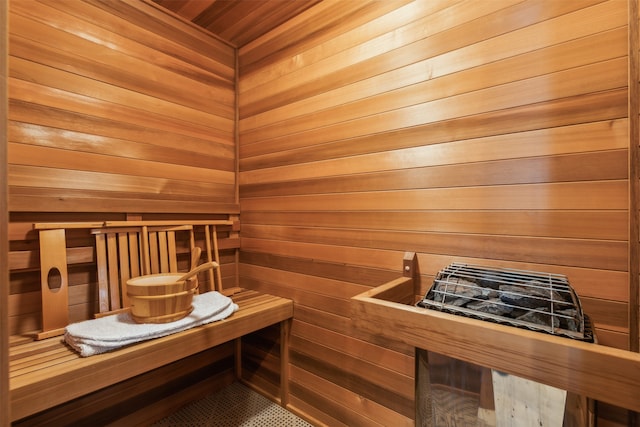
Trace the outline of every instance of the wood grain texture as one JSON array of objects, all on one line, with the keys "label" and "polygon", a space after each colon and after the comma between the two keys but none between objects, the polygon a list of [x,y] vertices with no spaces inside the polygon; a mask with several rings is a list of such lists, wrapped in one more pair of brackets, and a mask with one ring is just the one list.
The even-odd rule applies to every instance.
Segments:
[{"label": "wood grain texture", "polygon": [[[630,281],[629,327],[630,331],[629,338],[629,346],[633,351],[640,352],[640,263],[636,262],[640,257],[640,216],[634,214],[629,216],[628,226],[629,234],[629,253],[630,263],[629,267]],[[628,161],[629,175],[629,198],[630,212],[639,212],[640,202],[640,173],[639,168],[640,156],[639,152],[640,134],[640,99],[636,96],[629,96],[629,137],[630,141]],[[629,93],[640,93],[640,27],[638,19],[629,19]],[[638,16],[640,12],[638,1],[628,1],[628,13],[630,17]]]},{"label": "wood grain texture", "polygon": [[[10,424],[9,395],[9,366],[3,361],[8,360],[9,348],[9,324],[7,320],[9,316],[9,295],[10,291],[8,286],[10,274],[9,259],[9,238],[1,238],[0,243],[0,281],[6,284],[0,287],[0,336],[0,386],[0,425],[6,426]],[[2,130],[0,130],[0,235],[8,237],[9,210],[8,206],[7,163],[7,146],[8,96],[6,84],[0,85],[0,121]],[[5,81],[8,75],[7,57],[4,52],[8,52],[8,6],[6,1],[0,4],[0,50],[4,54],[0,55],[0,80]]]},{"label": "wood grain texture", "polygon": [[[311,23],[331,11],[348,16],[348,6],[323,1],[268,34],[242,47],[239,52],[239,187],[242,220],[240,278],[251,287],[293,297],[297,305],[292,336],[290,406],[330,425],[373,425],[355,414],[365,409],[362,403],[352,412],[342,403],[363,395],[397,426],[414,415],[406,411],[402,384],[380,385],[357,369],[347,374],[329,349],[324,334],[351,346],[353,338],[406,355],[407,348],[376,336],[372,329],[358,331],[348,318],[348,295],[359,287],[383,283],[385,275],[400,268],[404,251],[416,251],[421,269],[413,296],[426,292],[438,270],[453,261],[459,261],[567,274],[593,316],[596,330],[607,345],[628,348],[629,326],[629,167],[628,12],[623,1],[557,2],[543,1],[473,3],[446,1],[396,3],[391,9],[368,10],[363,1],[357,24],[328,20],[326,29]],[[402,362],[394,359],[372,363],[372,369],[401,370]],[[258,53],[263,46],[279,46],[267,55]],[[328,388],[342,397],[333,399]]]},{"label": "wood grain texture", "polygon": [[[10,9],[9,95],[10,99],[9,164],[10,208],[14,211],[89,211],[140,212],[167,211],[164,206],[175,212],[205,211],[216,202],[235,203],[235,151],[234,147],[235,93],[235,56],[233,49],[215,37],[181,23],[153,6],[143,3],[121,4],[87,1],[64,5],[57,2],[41,1],[35,9],[18,0]],[[204,203],[199,209],[188,201]]]},{"label": "wood grain texture", "polygon": [[272,1],[252,1],[220,2],[213,0],[185,0],[181,1],[169,0],[152,0],[157,4],[175,13],[179,16],[203,28],[235,46],[242,46],[292,19],[298,14],[320,1],[318,0],[300,0],[292,2]]},{"label": "wood grain texture", "polygon": [[[639,373],[640,357],[637,353],[501,325],[407,305],[377,297],[378,293],[393,287],[404,289],[404,293],[411,293],[413,285],[410,280],[397,283],[388,283],[356,296],[352,299],[354,321],[361,327],[370,331],[377,330],[394,331],[385,335],[412,345],[472,363],[520,376],[609,403],[618,404],[635,411],[640,409],[637,398],[639,380],[631,377]],[[386,329],[382,328],[383,324],[394,326]],[[460,340],[451,338],[460,335]]]}]

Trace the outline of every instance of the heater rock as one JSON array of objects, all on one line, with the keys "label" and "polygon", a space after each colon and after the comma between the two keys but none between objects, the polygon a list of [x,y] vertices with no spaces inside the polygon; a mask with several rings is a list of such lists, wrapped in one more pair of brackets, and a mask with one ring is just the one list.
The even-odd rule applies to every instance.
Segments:
[{"label": "heater rock", "polygon": [[501,316],[507,315],[513,311],[512,308],[504,304],[497,298],[487,300],[470,302],[465,306],[468,308],[479,312],[491,314]]},{"label": "heater rock", "polygon": [[550,290],[543,287],[544,285],[538,282],[532,281],[527,283],[528,286],[510,285],[500,285],[499,289],[501,294],[500,299],[505,303],[521,307],[534,309],[543,307],[549,309],[550,305],[550,301],[566,301],[559,292]]},{"label": "heater rock", "polygon": [[551,316],[549,312],[544,312],[547,310],[541,310],[537,311],[530,311],[523,315],[517,318],[517,320],[553,328],[556,328],[560,326],[560,323],[557,317]]},{"label": "heater rock", "polygon": [[591,340],[593,335],[585,333],[587,323],[579,305],[577,296],[563,275],[505,268],[492,268],[458,263],[454,263],[439,272],[432,286],[423,299],[417,305],[451,313],[549,333],[584,340]]},{"label": "heater rock", "polygon": [[452,277],[446,282],[442,282],[437,284],[434,291],[436,301],[444,301],[444,303],[460,307],[471,301],[478,296],[482,294],[482,289],[475,283],[459,277]]}]

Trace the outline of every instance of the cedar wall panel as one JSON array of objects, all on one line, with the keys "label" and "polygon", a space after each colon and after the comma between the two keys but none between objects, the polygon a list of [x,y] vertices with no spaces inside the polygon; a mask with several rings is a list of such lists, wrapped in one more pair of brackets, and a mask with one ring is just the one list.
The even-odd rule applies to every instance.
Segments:
[{"label": "cedar wall panel", "polygon": [[[8,157],[10,269],[9,325],[11,335],[40,329],[40,288],[37,234],[31,226],[35,222],[123,220],[130,214],[145,219],[227,219],[226,214],[237,213],[235,126],[235,49],[199,29],[180,21],[145,2],[60,1],[44,0],[36,2],[15,0],[9,4],[9,88]],[[87,230],[69,232],[70,261],[70,317],[75,322],[94,313],[96,293],[94,242]],[[235,259],[232,252],[223,254],[225,280],[235,282]],[[179,262],[188,269],[188,249],[185,245]]]},{"label": "cedar wall panel", "polygon": [[[13,337],[41,329],[41,307],[38,236],[32,228],[33,222],[96,221],[133,219],[157,220],[180,219],[228,219],[227,214],[237,214],[235,118],[235,49],[201,30],[178,20],[144,1],[9,1],[8,60],[8,161],[9,215],[8,232],[10,281],[1,285],[9,290],[8,317],[1,322]],[[234,349],[232,345],[211,350],[212,355],[201,355],[172,365],[170,377],[163,369],[70,403],[30,420],[36,426],[54,419],[90,424],[75,417],[93,415],[95,420],[114,420],[149,404],[164,403],[146,411],[147,420],[170,413],[189,399],[233,381]],[[71,322],[89,318],[97,310],[96,274],[94,240],[87,230],[74,230],[67,234],[69,273],[69,313]],[[223,251],[221,258],[224,287],[236,285],[235,251]],[[188,242],[179,241],[179,268],[187,270],[189,261]],[[225,380],[202,386],[196,382],[218,376]],[[205,248],[201,235],[195,243]],[[182,390],[182,396],[165,397]]]},{"label": "cedar wall panel", "polygon": [[325,1],[239,51],[239,183],[242,226],[240,275],[245,285],[294,298],[297,305],[291,333],[289,405],[329,425],[413,425],[413,349],[364,335],[350,326],[349,297],[399,275],[405,250],[418,253],[421,282],[418,294],[425,292],[438,270],[453,261],[566,273],[594,323],[601,344],[625,348],[629,346],[628,34],[627,2],[594,0],[577,2],[500,0],[480,2],[420,1]]},{"label": "cedar wall panel", "polygon": [[235,203],[235,54],[233,48],[143,2],[58,1],[45,0],[37,2],[12,1],[10,5],[9,48],[9,165],[10,211],[169,212],[207,213],[222,210],[221,205]]}]

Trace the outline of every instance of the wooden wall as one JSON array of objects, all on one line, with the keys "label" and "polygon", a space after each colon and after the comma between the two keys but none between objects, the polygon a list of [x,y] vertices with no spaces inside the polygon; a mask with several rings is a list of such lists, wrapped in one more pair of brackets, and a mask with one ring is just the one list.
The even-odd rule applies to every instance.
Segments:
[{"label": "wooden wall", "polygon": [[629,308],[630,283],[629,266],[629,214],[628,14],[626,1],[583,0],[574,2],[501,0],[479,2],[433,1],[351,2],[325,1],[239,51],[239,176],[242,228],[241,281],[253,287],[296,299],[290,357],[290,406],[332,426],[411,425],[413,418],[413,350],[365,336],[350,326],[349,297],[400,274],[404,250],[418,253],[422,294],[439,269],[455,261],[565,273],[578,293],[602,344],[629,349]]},{"label": "wooden wall", "polygon": [[58,2],[51,0],[37,3],[15,1],[10,4],[9,117],[9,177],[10,211],[164,212],[212,213],[221,209],[220,204],[235,204],[235,54],[233,48],[142,2],[109,2],[91,1]]},{"label": "wooden wall", "polygon": [[[195,26],[179,20],[147,1],[116,2],[96,0],[61,2],[55,0],[31,1],[13,0],[9,2],[8,60],[8,161],[3,159],[2,168],[7,167],[9,196],[8,245],[9,282],[1,285],[9,291],[8,314],[0,323],[14,338],[41,329],[38,237],[31,227],[34,222],[123,220],[128,218],[157,219],[227,219],[229,214],[237,214],[235,119],[235,49]],[[81,419],[90,408],[104,420],[113,420],[149,403],[160,402],[147,416],[166,413],[189,398],[233,381],[234,346],[225,346],[202,355],[171,366],[171,377],[164,371],[153,372],[137,380],[91,396],[30,421],[35,424],[54,415],[68,420]],[[96,273],[93,237],[85,230],[68,233],[70,321],[89,318],[96,308]],[[222,254],[224,280],[231,286],[236,284],[236,258],[232,250]],[[181,245],[180,266],[188,268],[188,246]],[[214,378],[209,384],[195,384],[198,379]],[[185,387],[180,398],[166,396],[179,390]]]},{"label": "wooden wall", "polygon": [[[639,337],[628,324],[637,314],[637,277],[630,278],[629,238],[630,196],[629,104],[628,67],[628,14],[626,1],[499,0],[476,2],[450,0],[324,1],[239,51],[239,84],[236,92],[234,49],[145,2],[55,1],[23,2],[9,1],[9,114],[8,137],[10,333],[19,334],[38,328],[37,241],[30,224],[37,221],[123,219],[129,214],[155,218],[216,216],[236,210],[239,184],[242,230],[241,276],[243,285],[293,298],[297,304],[291,332],[289,407],[332,426],[413,425],[413,349],[364,334],[350,326],[349,297],[398,276],[405,250],[418,252],[422,294],[438,270],[454,260],[565,273],[577,290],[603,344],[624,348]],[[279,360],[263,339],[278,336],[270,329],[263,335],[247,337],[246,378],[270,392]],[[86,305],[92,259],[87,236],[72,236],[79,249],[71,284],[78,292],[78,306]],[[229,381],[233,349],[223,348],[214,373]],[[236,95],[239,101],[239,145],[234,144]],[[110,396],[99,395],[88,398],[88,407]],[[142,380],[155,385],[161,373]],[[112,407],[97,408],[107,415]]]},{"label": "wooden wall", "polygon": [[[220,214],[237,212],[235,136],[235,51],[232,47],[144,2],[108,2],[92,1],[62,2],[44,0],[34,7],[31,2],[16,1],[10,2],[8,168],[10,222],[9,226],[11,282],[11,334],[36,329],[38,319],[29,315],[39,310],[37,288],[37,235],[31,228],[32,222],[124,219],[130,215],[153,219],[196,217],[216,218]],[[75,263],[82,264],[71,277],[76,291],[96,280],[91,274],[94,257],[89,233],[72,233],[69,238],[77,249]],[[76,297],[75,305],[86,307],[74,320],[86,315],[88,293],[85,289]]]}]

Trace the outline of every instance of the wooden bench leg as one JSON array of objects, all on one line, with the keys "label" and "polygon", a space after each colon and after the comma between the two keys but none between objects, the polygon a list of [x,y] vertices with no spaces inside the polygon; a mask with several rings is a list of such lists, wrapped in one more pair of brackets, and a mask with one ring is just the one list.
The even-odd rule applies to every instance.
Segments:
[{"label": "wooden bench leg", "polygon": [[235,374],[236,380],[242,380],[242,337],[238,337],[240,338],[235,339]]},{"label": "wooden bench leg", "polygon": [[289,350],[289,340],[291,325],[291,319],[280,321],[280,392],[281,406],[285,408],[288,404],[289,396]]}]

